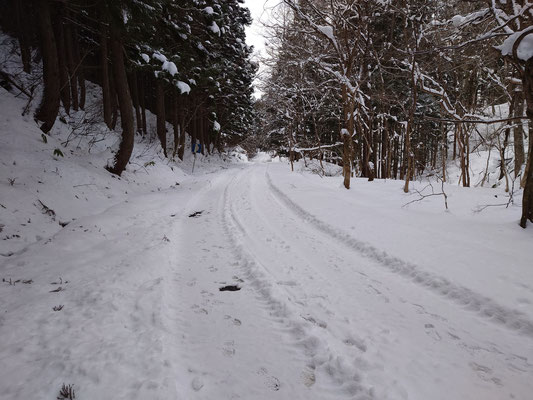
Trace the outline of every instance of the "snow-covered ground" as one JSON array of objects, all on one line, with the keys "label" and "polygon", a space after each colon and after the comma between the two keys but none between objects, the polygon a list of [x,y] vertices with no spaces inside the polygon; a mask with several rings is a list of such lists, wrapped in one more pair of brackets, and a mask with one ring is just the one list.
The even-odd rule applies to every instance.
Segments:
[{"label": "snow-covered ground", "polygon": [[[193,175],[191,157],[182,163],[166,162],[149,142],[138,143],[133,162],[120,180],[103,170],[117,141],[111,134],[88,153],[85,140],[62,148],[68,129],[59,125],[45,144],[33,120],[19,116],[24,104],[0,88],[0,317],[0,399],[56,399],[62,384],[73,385],[77,399],[363,399],[475,400],[530,399],[533,391],[533,271],[530,254],[533,230],[518,228],[520,198],[509,206],[483,207],[509,201],[502,188],[463,188],[445,184],[449,208],[446,212],[442,195],[405,205],[419,196],[402,192],[402,182],[354,180],[352,190],[345,192],[338,177],[321,177],[299,163],[292,174],[286,162],[261,154],[249,163],[237,149],[227,162],[218,156],[197,160]],[[419,181],[412,185],[421,191],[428,183]],[[59,147],[65,157],[52,154]],[[433,182],[436,193],[442,188]]]}]

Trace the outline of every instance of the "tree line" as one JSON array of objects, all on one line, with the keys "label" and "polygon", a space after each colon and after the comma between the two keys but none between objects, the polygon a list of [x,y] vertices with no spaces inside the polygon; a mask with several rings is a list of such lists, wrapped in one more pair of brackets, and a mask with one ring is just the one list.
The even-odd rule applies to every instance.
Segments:
[{"label": "tree line", "polygon": [[[525,227],[528,220],[533,222],[533,122],[533,3],[527,0],[471,0],[467,1],[407,0],[388,1],[376,0],[284,0],[272,12],[272,20],[269,24],[268,73],[263,80],[264,97],[255,106],[262,117],[259,127],[269,144],[288,154],[292,160],[304,156],[335,162],[343,167],[344,185],[348,189],[353,174],[370,179],[405,179],[404,191],[409,191],[409,182],[428,170],[446,182],[446,164],[449,159],[457,160],[461,170],[460,185],[471,186],[470,153],[477,148],[492,149],[500,154],[500,179],[505,179],[506,189],[516,179],[524,189],[521,226]],[[495,116],[503,103],[505,115]],[[507,157],[511,149],[514,157]]]},{"label": "tree line", "polygon": [[[115,129],[119,120],[122,131],[121,142],[113,163],[108,168],[111,172],[119,175],[124,171],[132,153],[135,134],[147,135],[146,111],[150,111],[157,116],[157,135],[165,156],[173,155],[183,159],[187,134],[191,137],[193,146],[200,143],[202,153],[208,153],[239,140],[246,134],[253,119],[252,83],[257,67],[250,59],[252,48],[245,44],[245,27],[252,22],[249,11],[241,6],[241,0],[0,0],[0,22],[2,31],[17,39],[22,65],[26,73],[42,73],[42,97],[34,115],[44,133],[49,133],[55,123],[61,106],[67,114],[84,108],[87,94],[86,83],[93,82],[101,87],[102,112],[103,120],[109,129]],[[168,146],[167,123],[173,127],[173,144]]]}]

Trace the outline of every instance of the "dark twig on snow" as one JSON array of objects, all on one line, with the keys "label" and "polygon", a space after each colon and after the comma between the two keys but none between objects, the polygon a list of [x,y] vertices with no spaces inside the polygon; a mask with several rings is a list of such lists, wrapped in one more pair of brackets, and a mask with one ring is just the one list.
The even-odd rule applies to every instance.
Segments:
[{"label": "dark twig on snow", "polygon": [[[448,210],[448,197],[444,189],[444,181],[437,176],[437,180],[441,183],[441,191],[436,193],[433,186],[430,181],[427,186],[426,186],[421,190],[414,189],[419,196],[419,198],[413,200],[403,205],[402,207],[405,207],[413,203],[421,201],[429,197],[438,196],[443,196],[444,198],[445,209]],[[429,187],[431,189],[431,193],[427,194],[422,193]]]},{"label": "dark twig on snow", "polygon": [[41,207],[42,211],[42,213],[49,216],[54,220],[56,215],[55,211],[51,209],[42,202],[43,201],[37,200],[39,203]]},{"label": "dark twig on snow", "polygon": [[479,213],[490,207],[502,207],[509,208],[510,204],[514,204],[514,191],[515,183],[516,179],[513,179],[512,182],[511,190],[509,191],[508,200],[506,203],[490,204],[479,205],[478,207],[474,209],[474,213]]}]

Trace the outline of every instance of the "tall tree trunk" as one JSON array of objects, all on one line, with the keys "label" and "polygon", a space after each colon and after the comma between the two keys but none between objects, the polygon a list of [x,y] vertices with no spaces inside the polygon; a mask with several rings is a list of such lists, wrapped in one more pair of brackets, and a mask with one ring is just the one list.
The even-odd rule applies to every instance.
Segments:
[{"label": "tall tree trunk", "polygon": [[413,164],[413,156],[411,147],[410,136],[411,136],[410,131],[410,125],[408,122],[405,137],[405,177],[404,192],[407,193],[409,192],[409,183],[412,178]]},{"label": "tall tree trunk", "polygon": [[114,130],[118,121],[119,107],[117,94],[117,90],[115,86],[115,77],[114,73],[109,75],[110,80],[109,81],[110,92],[111,112],[111,129]]},{"label": "tall tree trunk", "polygon": [[[533,139],[530,134],[529,141],[529,147],[527,165],[526,169],[524,191],[523,195],[522,214],[520,225],[522,228],[526,228],[527,221],[533,222]],[[533,57],[526,62],[523,78],[523,87],[527,108],[527,115],[529,119],[530,133],[533,131],[532,126],[533,128]]]},{"label": "tall tree trunk", "polygon": [[142,73],[138,75],[138,80],[139,101],[141,116],[141,129],[143,136],[145,136],[147,132],[146,114],[145,97],[145,81],[144,76]]},{"label": "tall tree trunk", "polygon": [[111,102],[110,79],[109,71],[108,54],[108,39],[106,33],[102,33],[100,37],[100,59],[101,81],[102,93],[103,109],[103,113],[104,121],[108,128],[112,130],[112,115]]},{"label": "tall tree trunk", "polygon": [[466,130],[464,134],[466,147],[465,162],[465,170],[467,182],[467,186],[465,187],[470,187],[470,137],[470,133]]},{"label": "tall tree trunk", "polygon": [[400,166],[401,152],[400,141],[398,137],[394,137],[394,156],[392,168],[392,174],[394,179],[398,179],[399,175],[400,173],[401,175],[401,164]]},{"label": "tall tree trunk", "polygon": [[381,173],[380,177],[383,179],[389,178],[389,167],[390,163],[389,160],[390,156],[389,145],[389,132],[388,123],[386,119],[382,128],[381,137],[381,149],[382,147],[381,154]]},{"label": "tall tree trunk", "polygon": [[137,73],[133,70],[129,75],[129,79],[130,85],[133,104],[135,110],[136,122],[136,133],[142,133],[142,119],[140,110],[139,99],[137,79]]},{"label": "tall tree trunk", "polygon": [[80,47],[78,32],[76,27],[73,27],[73,36],[74,52],[75,62],[77,66],[77,74],[79,90],[79,109],[85,110],[86,96],[85,71],[84,70]]},{"label": "tall tree trunk", "polygon": [[[66,113],[69,114],[71,106],[71,100],[69,76],[66,56],[65,33],[63,13],[64,10],[61,9],[56,12],[55,17],[54,25],[57,42],[57,55],[59,68],[61,101]],[[58,6],[62,8],[64,6],[60,5]]]},{"label": "tall tree trunk", "polygon": [[[522,228],[526,228],[527,221],[533,222],[533,141],[530,135],[529,142],[528,158],[524,178],[524,188],[522,206],[522,215],[520,225]],[[529,123],[533,125],[533,115],[531,115]],[[531,129],[529,133],[533,133],[533,129]]]},{"label": "tall tree trunk", "polygon": [[350,98],[346,84],[342,84],[343,115],[345,128],[341,129],[341,135],[343,143],[343,153],[342,157],[343,165],[344,187],[350,190],[351,171],[352,155],[353,151],[352,144],[352,138],[354,134],[354,116],[353,103]]},{"label": "tall tree trunk", "polygon": [[212,138],[210,126],[208,117],[206,112],[205,127],[205,135],[206,149],[209,156],[211,153],[211,148]]},{"label": "tall tree trunk", "polygon": [[39,19],[38,17],[41,40],[41,48],[43,63],[43,78],[44,86],[43,95],[40,106],[35,115],[38,120],[42,122],[41,130],[47,134],[52,128],[58,115],[60,104],[60,88],[59,67],[57,55],[57,47],[51,19],[50,5],[48,0],[38,0]]},{"label": "tall tree trunk", "polygon": [[[373,167],[371,165],[371,158],[373,151],[373,145],[372,141],[371,134],[367,129],[363,128],[358,117],[358,122],[357,126],[358,126],[360,132],[362,132],[363,142],[363,146],[362,151],[363,149],[362,162],[362,176],[369,179],[367,181],[373,181],[375,176]],[[374,166],[375,169],[375,163]]]},{"label": "tall tree trunk", "polygon": [[287,127],[288,133],[289,153],[289,157],[292,173],[294,170],[294,156],[293,145],[293,141],[292,124],[291,124]]},{"label": "tall tree trunk", "polygon": [[404,180],[407,168],[407,161],[405,149],[405,135],[401,135],[401,136],[398,142],[398,157],[399,169],[398,167],[399,174],[399,178],[400,180]]},{"label": "tall tree trunk", "polygon": [[[196,151],[197,133],[198,128],[196,127],[198,126],[197,121],[197,114],[195,111],[195,113],[192,117],[191,136],[191,148],[194,153]],[[194,108],[194,103],[193,106]]]},{"label": "tall tree trunk", "polygon": [[466,155],[467,153],[465,140],[464,129],[462,123],[456,123],[456,134],[460,160],[461,171],[461,175],[460,179],[461,179],[464,187],[469,187],[468,180],[468,171]]},{"label": "tall tree trunk", "polygon": [[[514,175],[516,179],[525,161],[524,148],[524,143],[523,124],[521,120],[520,121],[516,120],[515,123],[516,124],[513,130],[514,158]],[[522,117],[523,113],[524,100],[522,95],[520,94],[515,110],[514,117]],[[517,92],[515,95],[519,95]]]},{"label": "tall tree trunk", "polygon": [[[442,149],[441,153],[442,161],[442,178],[443,182],[446,182],[447,180],[446,172],[446,168],[448,152],[447,133],[447,129],[445,124],[441,122],[442,140]],[[441,109],[443,109],[443,106],[441,106]]]},{"label": "tall tree trunk", "polygon": [[23,10],[24,4],[19,0],[12,0],[14,7],[15,17],[17,25],[17,34],[20,47],[21,55],[21,60],[23,65],[23,69],[27,74],[31,73],[31,50],[28,35],[28,29],[27,25],[23,21],[23,15],[26,10]]},{"label": "tall tree trunk", "polygon": [[205,117],[204,112],[202,107],[201,109],[199,119],[199,136],[201,151],[201,155],[205,155],[206,140],[205,139]]},{"label": "tall tree trunk", "polygon": [[[525,188],[527,178],[530,164],[526,161],[529,160],[529,155],[527,159],[526,158],[524,173],[520,181],[520,186],[522,189]],[[529,138],[533,137],[533,123],[532,123],[528,121],[528,125],[529,125],[528,129],[529,133]]]},{"label": "tall tree trunk", "polygon": [[179,142],[180,131],[179,116],[179,105],[178,94],[174,93],[172,97],[172,114],[173,136],[174,136],[173,141],[174,141],[173,146],[173,157],[175,158],[178,152]]},{"label": "tall tree trunk", "polygon": [[413,56],[412,67],[411,72],[411,76],[412,94],[411,92],[412,103],[409,114],[409,118],[406,127],[405,148],[407,159],[407,167],[405,179],[404,192],[407,193],[409,192],[409,183],[413,176],[414,162],[414,156],[413,152],[411,148],[411,133],[413,129],[415,114],[417,103],[418,97],[417,84],[417,80],[415,72],[416,60],[416,56]]},{"label": "tall tree trunk", "polygon": [[454,134],[453,147],[452,160],[455,161],[457,153],[457,133],[455,129]]},{"label": "tall tree trunk", "polygon": [[130,159],[134,145],[134,134],[133,105],[129,91],[126,71],[124,61],[124,49],[119,32],[111,25],[110,30],[111,35],[110,42],[110,53],[113,66],[113,72],[115,85],[120,109],[121,123],[123,132],[118,152],[115,156],[114,165],[109,171],[120,176],[125,169]]},{"label": "tall tree trunk", "polygon": [[[506,192],[510,191],[509,190],[508,179],[508,174],[506,162],[505,158],[506,150],[508,145],[511,129],[512,121],[509,121],[505,130],[503,145],[503,147],[500,143],[500,139],[498,135],[498,140],[500,156],[500,177],[497,179],[500,180],[504,177],[506,178]],[[509,112],[508,116],[510,120],[515,114],[515,108],[517,104],[517,100],[518,100],[516,96],[514,96],[510,104]]]},{"label": "tall tree trunk", "polygon": [[164,156],[167,157],[167,151],[166,146],[167,142],[166,137],[166,126],[165,103],[165,98],[164,85],[162,80],[158,79],[156,83],[156,91],[157,89],[156,98],[156,103],[157,125],[157,135],[164,153]]},{"label": "tall tree trunk", "polygon": [[182,161],[184,157],[185,148],[186,130],[187,128],[185,120],[185,113],[183,105],[183,101],[180,100],[179,103],[180,107],[179,111],[179,115],[180,121],[179,120],[180,130],[180,136],[179,141],[178,156]]},{"label": "tall tree trunk", "polygon": [[[79,109],[78,84],[78,80],[77,76],[78,72],[78,66],[75,61],[76,57],[75,56],[74,41],[78,39],[73,37],[73,31],[71,22],[67,22],[64,24],[65,44],[66,56],[69,78],[70,87],[71,93],[71,101],[72,107],[74,111],[78,111]],[[72,17],[67,14],[67,19]]]}]

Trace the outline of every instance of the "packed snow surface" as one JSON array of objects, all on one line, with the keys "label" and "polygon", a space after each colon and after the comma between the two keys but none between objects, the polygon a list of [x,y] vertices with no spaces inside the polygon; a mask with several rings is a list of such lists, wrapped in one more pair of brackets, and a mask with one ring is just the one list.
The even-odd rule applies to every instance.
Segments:
[{"label": "packed snow surface", "polygon": [[[79,141],[63,148],[66,128],[58,125],[45,144],[32,118],[19,116],[25,103],[0,89],[0,243],[0,399],[56,399],[62,384],[73,385],[77,399],[310,399],[529,400],[533,391],[533,271],[530,255],[533,231],[518,228],[519,206],[491,207],[477,213],[481,205],[499,203],[506,196],[502,189],[464,188],[445,184],[450,210],[445,212],[442,198],[436,196],[402,207],[418,195],[402,193],[402,182],[354,180],[351,191],[342,190],[340,177],[314,174],[300,162],[292,174],[286,161],[261,153],[249,163],[241,148],[232,149],[232,163],[215,156],[199,159],[191,175],[191,155],[183,162],[171,163],[150,152],[150,143],[138,143],[131,165],[119,180],[102,168],[112,157],[109,137],[88,154]],[[65,157],[54,156],[54,148],[61,148]],[[414,182],[420,191],[428,183]]]}]

